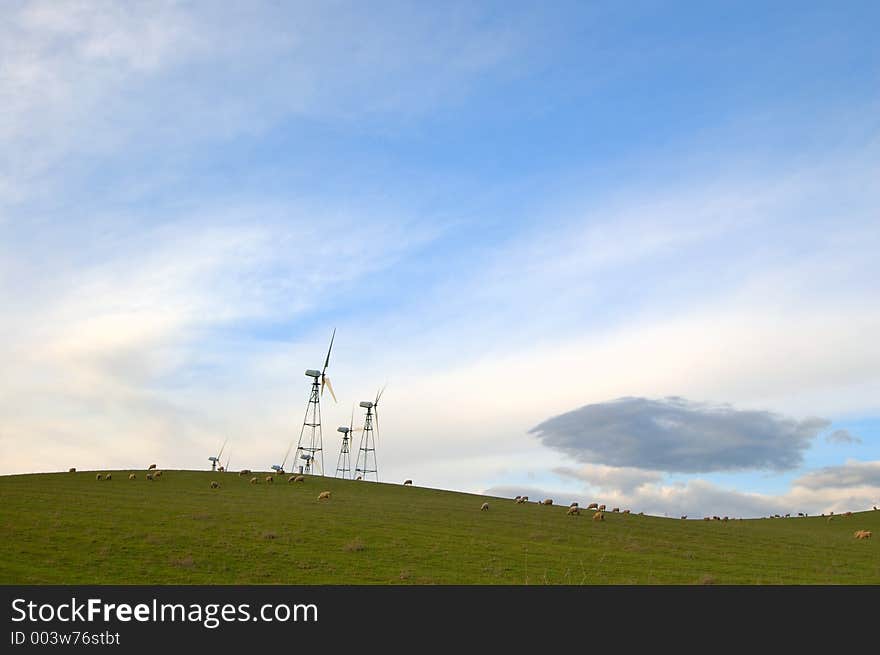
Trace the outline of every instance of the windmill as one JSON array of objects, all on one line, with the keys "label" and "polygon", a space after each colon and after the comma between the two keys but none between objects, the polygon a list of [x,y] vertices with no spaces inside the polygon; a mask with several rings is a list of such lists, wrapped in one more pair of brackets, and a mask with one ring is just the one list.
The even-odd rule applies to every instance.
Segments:
[{"label": "windmill", "polygon": [[376,435],[379,429],[378,406],[381,396],[384,391],[384,387],[378,391],[374,401],[360,401],[359,406],[366,409],[365,419],[357,457],[355,473],[360,474],[365,481],[368,474],[374,474],[378,483],[378,469],[376,457]]},{"label": "windmill", "polygon": [[295,456],[294,463],[300,460],[304,462],[299,469],[301,473],[311,473],[315,468],[320,467],[320,474],[324,475],[322,438],[320,400],[325,386],[329,389],[335,403],[336,399],[329,378],[326,374],[335,337],[335,330],[334,328],[322,371],[311,369],[305,370],[305,375],[313,379],[309,398]]},{"label": "windmill", "polygon": [[220,450],[216,456],[209,456],[208,460],[212,462],[212,466],[211,470],[216,472],[217,465],[220,460],[220,457],[228,441],[228,439],[224,441],[224,442]]},{"label": "windmill", "polygon": [[225,472],[229,470],[229,465],[230,457],[228,453],[227,452],[227,457],[226,464],[222,466],[217,469],[221,472]]},{"label": "windmill", "polygon": [[362,428],[353,428],[354,407],[353,406],[350,422],[348,426],[342,426],[337,428],[338,432],[342,433],[342,442],[337,462],[336,477],[340,477],[344,479],[351,476],[350,455],[350,446],[352,434],[357,431],[362,430]]},{"label": "windmill", "polygon": [[272,465],[270,468],[279,474],[284,474],[284,467],[292,449],[293,443],[291,442],[280,465],[276,464]]}]

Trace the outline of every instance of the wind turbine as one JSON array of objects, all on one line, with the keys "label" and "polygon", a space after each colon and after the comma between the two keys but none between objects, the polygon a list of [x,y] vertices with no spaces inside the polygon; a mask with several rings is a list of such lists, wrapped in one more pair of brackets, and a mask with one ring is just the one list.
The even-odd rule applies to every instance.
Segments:
[{"label": "wind turbine", "polygon": [[275,471],[279,474],[284,474],[284,467],[288,458],[293,447],[293,442],[291,442],[280,465],[276,464],[271,466],[271,469]]},{"label": "wind turbine", "polygon": [[312,378],[311,391],[298,443],[294,461],[304,460],[305,464],[300,466],[300,473],[311,473],[314,468],[320,466],[320,474],[324,475],[322,438],[320,400],[326,385],[336,403],[336,398],[329,377],[326,373],[329,363],[335,336],[335,328],[334,328],[322,371],[311,369],[305,370],[305,375]]},{"label": "wind turbine", "polygon": [[229,439],[226,439],[223,444],[220,450],[216,456],[209,456],[208,460],[212,462],[212,471],[216,471],[217,464],[220,460],[220,457]]},{"label": "wind turbine", "polygon": [[[384,391],[384,387],[378,391],[374,401],[360,401],[359,406],[366,409],[362,436],[356,462],[355,473],[361,474],[365,481],[368,474],[373,473],[378,483],[378,468],[376,456],[376,437],[379,427],[378,406],[381,396]],[[369,462],[372,456],[372,464]]]},{"label": "wind turbine", "polygon": [[342,426],[337,428],[338,432],[342,433],[342,442],[337,462],[336,476],[345,479],[346,476],[351,477],[350,454],[350,444],[353,432],[361,431],[364,428],[353,428],[354,407],[353,406],[350,422],[348,426]]}]

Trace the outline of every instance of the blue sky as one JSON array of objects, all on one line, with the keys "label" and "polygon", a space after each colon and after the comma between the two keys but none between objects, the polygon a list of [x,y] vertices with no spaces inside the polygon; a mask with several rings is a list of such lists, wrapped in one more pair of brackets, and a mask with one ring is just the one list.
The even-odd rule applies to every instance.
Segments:
[{"label": "blue sky", "polygon": [[[200,467],[226,437],[234,467],[266,468],[298,434],[309,386],[302,370],[318,366],[333,326],[339,331],[331,369],[340,404],[323,408],[329,425],[346,423],[351,406],[388,380],[379,457],[382,478],[462,490],[598,498],[653,513],[756,515],[776,511],[855,509],[880,502],[880,304],[878,298],[880,227],[880,50],[874,33],[880,12],[874,3],[443,3],[208,3],[12,2],[0,9],[0,352],[7,370],[0,383],[0,472],[139,466],[158,459],[166,468]],[[693,424],[730,414],[715,438],[701,438],[699,471],[652,470],[651,448],[686,431],[665,432],[657,403],[645,402],[639,456],[596,451],[597,426],[568,421],[564,452],[529,430],[588,405],[617,415],[622,397],[687,400],[679,420]],[[778,437],[798,463],[779,471],[747,458]],[[826,421],[793,447],[785,427],[813,418]],[[721,442],[735,444],[746,465],[727,471]],[[339,448],[330,429],[325,442],[329,462]],[[827,442],[834,430],[847,430],[851,440]]]}]

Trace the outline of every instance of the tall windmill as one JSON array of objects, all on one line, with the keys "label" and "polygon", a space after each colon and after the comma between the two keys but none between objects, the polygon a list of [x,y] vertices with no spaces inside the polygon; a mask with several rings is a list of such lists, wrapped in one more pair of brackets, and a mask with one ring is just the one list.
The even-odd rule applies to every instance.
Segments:
[{"label": "tall windmill", "polygon": [[365,481],[369,474],[374,474],[378,483],[378,468],[376,456],[376,435],[379,429],[378,406],[381,396],[384,391],[384,387],[378,391],[374,401],[360,401],[359,406],[366,409],[363,430],[357,457],[355,473],[361,475]]},{"label": "tall windmill", "polygon": [[209,456],[209,461],[211,461],[212,468],[211,469],[212,471],[216,471],[217,465],[220,460],[220,457],[228,441],[228,439],[224,441],[224,442],[220,450],[216,456]]},{"label": "tall windmill", "polygon": [[335,403],[336,399],[329,378],[326,374],[335,337],[335,330],[334,328],[322,371],[311,369],[305,370],[305,375],[313,379],[309,398],[295,456],[294,462],[301,460],[305,463],[300,465],[300,473],[311,473],[320,467],[320,474],[324,475],[320,401],[325,386],[329,389]]},{"label": "tall windmill", "polygon": [[342,442],[337,462],[336,477],[340,477],[344,479],[351,476],[350,447],[352,437],[354,432],[361,430],[363,428],[354,429],[353,424],[354,408],[353,406],[350,422],[348,426],[342,426],[337,428],[338,432],[342,433]]}]

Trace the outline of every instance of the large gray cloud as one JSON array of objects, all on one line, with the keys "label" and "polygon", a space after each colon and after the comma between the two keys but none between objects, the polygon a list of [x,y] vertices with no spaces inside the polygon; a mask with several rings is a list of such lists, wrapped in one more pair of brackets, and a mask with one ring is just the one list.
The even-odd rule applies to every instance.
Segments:
[{"label": "large gray cloud", "polygon": [[800,465],[804,451],[818,434],[831,424],[828,420],[820,418],[797,420],[766,411],[738,410],[728,405],[713,405],[693,402],[677,397],[658,399],[627,397],[612,401],[589,405],[549,419],[531,429],[545,445],[563,452],[582,462],[664,471],[689,473],[757,469],[790,470]]}]

